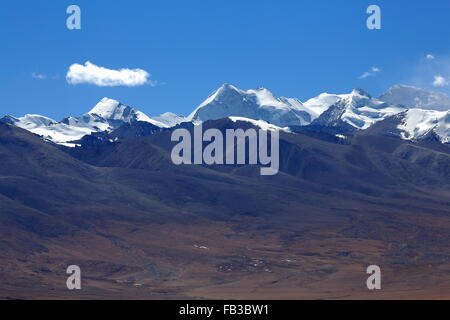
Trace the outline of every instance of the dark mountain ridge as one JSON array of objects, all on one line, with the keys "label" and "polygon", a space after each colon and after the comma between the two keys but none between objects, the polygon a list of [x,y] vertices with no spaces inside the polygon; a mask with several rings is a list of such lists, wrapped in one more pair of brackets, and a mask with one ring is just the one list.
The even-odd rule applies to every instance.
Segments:
[{"label": "dark mountain ridge", "polygon": [[[450,153],[436,148],[433,142],[412,143],[393,136],[358,134],[350,136],[345,144],[306,134],[280,132],[280,174],[272,177],[260,177],[258,166],[175,166],[170,159],[172,129],[155,131],[148,124],[132,123],[108,134],[88,136],[80,140],[81,147],[67,148],[45,141],[27,131],[8,124],[0,124],[0,229],[2,236],[0,243],[2,273],[0,280],[0,297],[64,297],[69,293],[64,289],[65,269],[70,264],[82,265],[85,286],[79,297],[147,298],[188,297],[214,297],[230,298],[241,287],[241,297],[336,297],[351,291],[345,283],[357,284],[362,266],[375,263],[383,264],[388,280],[399,263],[408,270],[396,286],[399,291],[386,291],[386,295],[392,297],[402,290],[427,294],[432,282],[423,273],[424,266],[431,266],[430,272],[442,280],[440,286],[446,286],[450,233]],[[203,123],[204,128],[252,128],[251,123],[222,119]],[[408,283],[406,274],[423,276],[417,285]],[[319,283],[328,282],[328,294],[321,291]],[[349,268],[355,268],[348,276],[340,277]],[[302,291],[306,283],[311,284],[308,293]],[[264,286],[264,291],[251,291],[258,286]],[[192,125],[183,123],[182,127],[192,130]],[[229,285],[216,294],[214,289]],[[284,289],[280,293],[277,283],[282,283]],[[364,290],[353,293],[360,297]],[[306,270],[301,276],[298,270]]]}]

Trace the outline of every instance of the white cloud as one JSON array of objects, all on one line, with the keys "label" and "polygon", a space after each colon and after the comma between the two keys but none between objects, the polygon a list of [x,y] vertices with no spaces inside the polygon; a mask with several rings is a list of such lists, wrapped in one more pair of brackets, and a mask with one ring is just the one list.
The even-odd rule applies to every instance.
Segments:
[{"label": "white cloud", "polygon": [[435,56],[431,54],[427,54],[426,57],[427,60],[434,60],[435,58]]},{"label": "white cloud", "polygon": [[378,72],[379,74],[381,71],[382,70],[377,67],[372,67],[370,70],[362,74],[359,78],[360,79],[364,79],[369,77],[376,76]]},{"label": "white cloud", "polygon": [[125,86],[130,86],[128,87],[144,85],[148,83],[152,85],[153,84],[149,79],[150,75],[147,71],[140,69],[126,69],[126,68],[117,70],[104,68],[87,61],[84,65],[78,64],[73,64],[70,66],[66,76],[67,81],[71,84],[78,84],[87,83],[102,87]]},{"label": "white cloud", "polygon": [[433,86],[438,87],[443,87],[449,85],[449,81],[444,78],[443,76],[439,75],[435,75],[434,77]]},{"label": "white cloud", "polygon": [[35,79],[42,80],[46,79],[46,76],[42,74],[40,74],[33,72],[31,76]]}]

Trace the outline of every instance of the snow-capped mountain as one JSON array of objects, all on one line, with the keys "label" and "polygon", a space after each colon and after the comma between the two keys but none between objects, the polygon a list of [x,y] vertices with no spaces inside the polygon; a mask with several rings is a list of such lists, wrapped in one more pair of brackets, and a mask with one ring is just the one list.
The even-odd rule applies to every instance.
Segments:
[{"label": "snow-capped mountain", "polygon": [[18,118],[10,116],[5,116],[1,121],[23,128],[41,136],[45,139],[62,145],[71,146],[76,146],[72,142],[80,139],[84,136],[97,132],[109,132],[121,126],[126,123],[132,123],[138,121],[148,122],[160,128],[166,128],[170,126],[153,119],[141,112],[112,99],[107,98],[103,98],[94,108],[80,117],[68,117],[59,122],[43,116],[37,115],[28,115]]},{"label": "snow-capped mountain", "polygon": [[186,118],[191,121],[201,121],[214,120],[233,116],[265,121],[274,125],[281,127],[285,127],[295,125],[306,125],[319,116],[321,109],[314,106],[304,106],[299,100],[292,98],[277,98],[268,90],[264,88],[253,90],[242,90],[228,84],[225,84],[212,94],[197,108]]},{"label": "snow-capped mountain", "polygon": [[323,93],[318,96],[310,99],[303,103],[304,107],[312,110],[319,116],[324,112],[331,106],[338,102],[339,100],[348,96],[349,95],[343,94],[335,94]]},{"label": "snow-capped mountain", "polygon": [[[181,116],[168,112],[155,117],[150,117],[140,111],[109,98],[104,98],[88,112],[79,117],[68,117],[59,122],[44,116],[32,114],[17,118],[5,115],[0,121],[15,125],[39,135],[46,139],[62,145],[73,146],[84,136],[100,132],[109,133],[126,124],[132,124],[138,121],[151,124],[151,129],[146,128],[143,132],[154,132],[164,128],[171,128],[181,123],[223,119],[228,118],[235,122],[240,121],[250,122],[254,125],[271,130],[299,131],[294,128],[303,127],[307,130],[324,130],[339,135],[370,128],[374,124],[390,118],[385,130],[400,132],[399,137],[408,140],[419,140],[431,134],[444,143],[450,143],[450,98],[444,94],[436,93],[417,88],[401,85],[394,86],[377,99],[361,89],[356,89],[348,94],[335,94],[323,93],[303,103],[295,98],[276,98],[269,90],[262,88],[254,90],[242,90],[225,83],[209,97],[187,117]],[[384,124],[376,130],[384,130]]]},{"label": "snow-capped mountain", "polygon": [[25,115],[25,116],[17,118],[10,116],[6,116],[0,121],[8,123],[27,130],[43,137],[44,139],[49,140],[58,144],[69,146],[74,146],[74,144],[69,143],[70,141],[77,140],[86,135],[96,132],[106,130],[108,126],[100,119],[91,119],[88,117],[84,121],[80,121],[74,118],[70,120],[66,119],[66,121],[58,122],[52,119],[38,115]]},{"label": "snow-capped mountain", "polygon": [[166,112],[158,116],[152,117],[150,118],[153,120],[163,124],[164,125],[168,127],[173,127],[179,124],[184,122],[188,122],[187,118],[184,117],[170,112]]},{"label": "snow-capped mountain", "polygon": [[359,129],[363,130],[368,128],[375,123],[385,119],[390,116],[397,114],[405,110],[406,107],[399,105],[393,105],[371,97],[368,93],[361,89],[355,89],[350,94],[335,96],[339,99],[320,115],[320,117],[313,121],[312,125],[324,127],[342,127]]},{"label": "snow-capped mountain", "polygon": [[161,122],[160,122],[149,117],[140,111],[125,105],[115,100],[108,98],[104,98],[91,110],[84,116],[91,116],[95,117],[97,116],[105,120],[109,123],[111,127],[116,127],[121,125],[125,122],[126,123],[131,123],[137,121],[149,122],[154,125],[161,127],[168,127]]},{"label": "snow-capped mountain", "polygon": [[32,114],[29,114],[22,117],[18,118],[13,117],[9,115],[8,115],[3,118],[2,119],[2,123],[3,122],[16,125],[21,123],[21,127],[25,129],[29,130],[37,128],[44,126],[49,126],[57,123],[56,121],[50,118],[44,116]]},{"label": "snow-capped mountain", "polygon": [[401,121],[397,128],[400,132],[401,138],[408,140],[420,140],[432,134],[443,143],[450,143],[450,111],[422,110],[424,109],[410,109],[399,115]]},{"label": "snow-capped mountain", "polygon": [[400,85],[396,85],[391,88],[380,96],[379,99],[388,103],[393,104],[399,104],[404,105],[409,108],[417,108],[426,110],[430,110],[445,111],[450,109],[450,98],[446,94],[435,92],[429,91],[424,89],[418,88],[412,86]]}]

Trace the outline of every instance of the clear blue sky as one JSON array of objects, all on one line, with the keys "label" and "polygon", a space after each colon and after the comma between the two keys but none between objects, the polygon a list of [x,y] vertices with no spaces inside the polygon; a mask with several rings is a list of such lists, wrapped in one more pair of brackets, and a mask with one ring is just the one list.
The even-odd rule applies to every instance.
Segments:
[{"label": "clear blue sky", "polygon": [[[187,115],[215,89],[226,82],[244,89],[266,87],[279,96],[296,97],[305,100],[322,92],[345,93],[356,87],[361,87],[376,95],[397,83],[417,85],[431,89],[434,75],[440,74],[450,80],[450,0],[388,0],[226,0],[126,0],[45,0],[39,1],[3,0],[0,9],[0,37],[2,46],[0,52],[0,115],[9,114],[20,116],[26,113],[39,113],[59,120],[68,115],[80,115],[88,110],[102,97],[107,96],[137,108],[152,116],[168,111]],[[147,70],[158,84],[133,87],[100,87],[89,84],[68,84],[65,78],[70,64],[87,62],[112,69],[137,68]],[[382,29],[377,32],[366,29],[366,8],[371,4],[378,4],[382,10]],[[71,4],[80,5],[82,12],[82,28],[79,32],[66,29],[66,8]],[[378,67],[382,71],[363,79],[358,78],[373,67]],[[448,93],[448,85],[434,89]],[[432,54],[436,59],[425,59],[426,54]],[[45,79],[35,79],[39,74]]]}]

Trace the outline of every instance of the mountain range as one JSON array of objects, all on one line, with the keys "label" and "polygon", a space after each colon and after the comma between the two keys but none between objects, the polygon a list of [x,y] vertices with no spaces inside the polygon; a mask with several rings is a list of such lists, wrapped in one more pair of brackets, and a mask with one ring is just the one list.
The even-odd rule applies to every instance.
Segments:
[{"label": "mountain range", "polygon": [[295,98],[276,97],[268,90],[264,88],[253,90],[241,90],[229,84],[225,84],[214,92],[189,115],[185,117],[168,112],[151,118],[140,111],[109,98],[104,98],[88,112],[80,117],[68,117],[59,122],[41,115],[27,115],[18,118],[8,115],[3,117],[0,121],[23,128],[41,136],[45,139],[66,146],[75,146],[77,141],[87,135],[100,132],[110,132],[125,124],[129,124],[140,121],[149,123],[161,129],[170,128],[185,122],[194,122],[213,120],[230,117],[237,117],[266,122],[280,128],[296,128],[320,130],[333,130],[337,134],[342,135],[359,130],[366,130],[375,123],[382,121],[392,122],[392,118],[398,119],[397,127],[393,128],[402,139],[416,141],[433,135],[443,143],[450,143],[450,98],[444,94],[404,85],[396,85],[377,98],[373,98],[370,94],[361,89],[356,89],[348,94],[332,94],[324,93],[303,103]]},{"label": "mountain range", "polygon": [[[58,122],[42,116],[4,117],[0,125],[0,299],[106,299],[412,299],[448,299],[450,290],[450,146],[447,139],[449,119],[445,104],[429,105],[427,109],[400,103],[404,88],[410,98],[411,87],[393,87],[388,98],[374,98],[360,88],[343,95],[322,94],[303,103],[296,99],[277,98],[266,89],[244,91],[224,84],[187,117],[167,113],[153,118],[111,99],[102,99],[92,110],[80,117],[70,117]],[[277,176],[261,177],[258,165],[234,165],[214,166],[174,165],[171,160],[171,133],[180,126],[192,132],[200,120],[205,129],[263,128],[280,132],[280,170]],[[73,292],[66,289],[66,270],[68,265],[79,265],[82,271],[82,290]],[[368,292],[366,268],[374,263],[382,268],[383,290]],[[423,90],[417,88],[423,108]]]}]

